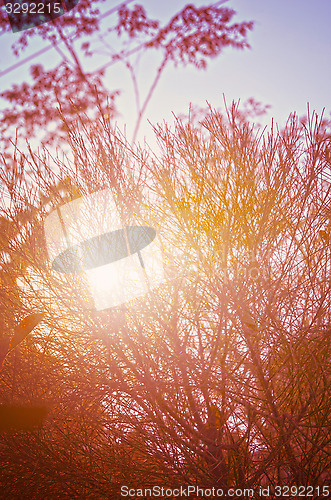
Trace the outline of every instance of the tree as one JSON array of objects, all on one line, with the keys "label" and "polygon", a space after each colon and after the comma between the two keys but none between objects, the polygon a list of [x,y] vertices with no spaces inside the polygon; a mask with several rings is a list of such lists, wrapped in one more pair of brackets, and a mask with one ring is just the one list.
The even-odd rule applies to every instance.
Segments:
[{"label": "tree", "polygon": [[[330,188],[324,177],[330,166],[330,133],[314,113],[304,126],[292,115],[283,131],[262,131],[241,118],[234,105],[225,116],[211,109],[200,130],[192,124],[177,120],[174,130],[168,125],[154,127],[162,150],[157,156],[129,145],[103,116],[81,129],[66,125],[73,160],[58,160],[60,176],[49,169],[46,159],[33,153],[15,164],[34,177],[33,188],[28,190],[24,174],[12,188],[12,207],[6,211],[6,219],[15,221],[20,213],[36,214],[19,245],[11,238],[6,249],[11,259],[0,272],[9,289],[3,296],[4,311],[17,307],[37,310],[46,314],[39,326],[7,357],[1,374],[4,401],[48,401],[50,412],[42,429],[28,433],[1,436],[3,474],[0,485],[7,499],[28,496],[72,498],[118,498],[121,485],[151,488],[156,485],[253,489],[257,499],[259,486],[270,486],[270,499],[280,498],[275,486],[293,486],[291,497],[296,497],[295,487],[312,487],[315,496],[328,494],[330,434],[330,245],[324,234],[329,232]],[[158,230],[163,243],[166,280],[159,288],[121,307],[103,311],[85,312],[79,305],[84,292],[68,275],[59,276],[51,270],[39,228],[49,210],[78,193],[89,193],[107,187],[115,193],[126,224],[138,219]],[[13,278],[21,268],[20,287],[15,287]]]},{"label": "tree", "polygon": [[[32,64],[30,68],[30,82],[16,83],[9,89],[1,93],[1,97],[9,102],[10,106],[2,110],[0,134],[5,147],[9,145],[16,129],[20,138],[29,140],[37,134],[44,133],[42,144],[63,144],[65,132],[58,110],[59,106],[69,124],[77,122],[77,114],[86,114],[86,119],[96,117],[99,110],[111,120],[116,114],[115,100],[120,91],[107,89],[104,82],[106,68],[114,64],[124,63],[131,75],[137,106],[137,120],[133,138],[135,139],[143,116],[155,88],[166,66],[171,62],[177,65],[192,65],[201,69],[206,68],[208,58],[216,57],[227,47],[242,49],[249,47],[246,34],[254,27],[252,22],[231,23],[235,12],[227,7],[219,6],[222,2],[199,8],[188,4],[162,27],[158,20],[149,19],[143,6],[137,5],[130,9],[131,1],[127,1],[101,14],[99,9],[102,1],[81,0],[75,8],[66,14],[50,22],[23,32],[12,48],[15,55],[21,54],[32,39],[41,39],[44,47],[39,53],[54,48],[60,61],[51,69],[45,68],[40,64]],[[146,97],[142,103],[136,77],[134,56],[156,49],[160,53],[161,61]],[[100,52],[104,54],[105,62],[99,69],[87,71],[89,57]],[[118,18],[117,23],[106,29],[101,27],[102,19],[116,13]],[[5,32],[10,29],[3,5],[0,9],[0,24]],[[108,40],[108,36],[113,34],[115,41]]]}]

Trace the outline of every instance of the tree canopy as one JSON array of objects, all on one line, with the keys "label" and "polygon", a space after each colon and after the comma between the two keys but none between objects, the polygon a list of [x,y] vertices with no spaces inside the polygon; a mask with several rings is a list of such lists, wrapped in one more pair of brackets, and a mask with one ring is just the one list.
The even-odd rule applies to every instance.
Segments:
[{"label": "tree canopy", "polygon": [[[53,50],[55,65],[49,68],[37,63],[31,65],[29,82],[15,83],[10,89],[2,91],[0,96],[9,103],[9,107],[2,109],[0,131],[3,146],[9,146],[17,128],[19,137],[24,140],[38,134],[38,139],[44,144],[64,144],[65,132],[58,110],[59,106],[68,123],[77,122],[77,113],[84,113],[91,119],[97,116],[98,110],[111,119],[117,115],[116,98],[122,90],[107,88],[106,69],[115,64],[124,64],[131,74],[137,109],[137,119],[133,137],[135,139],[143,116],[155,88],[164,70],[169,63],[177,65],[192,65],[200,69],[206,68],[208,59],[219,56],[227,47],[242,49],[249,47],[247,35],[253,27],[253,21],[233,22],[235,11],[218,3],[197,7],[192,4],[186,5],[163,26],[159,20],[150,19],[142,5],[131,6],[132,0],[126,1],[104,11],[104,0],[80,0],[77,6],[61,17],[22,32],[19,38],[12,47],[13,53],[20,57],[32,41],[41,40],[44,47],[35,55],[40,55],[49,50]],[[145,98],[141,99],[135,71],[135,57],[156,50],[160,56],[160,62]],[[5,33],[10,27],[4,5],[0,9],[0,25]],[[92,64],[93,58],[102,56],[102,64],[97,68]],[[104,18],[111,20],[111,24],[103,24]],[[5,69],[1,74],[7,74]]]},{"label": "tree canopy", "polygon": [[[2,399],[5,404],[46,406],[48,413],[39,429],[3,431],[0,437],[2,475],[0,483],[5,498],[119,498],[121,485],[136,488],[158,485],[253,489],[256,499],[259,487],[270,486],[270,498],[277,498],[276,486],[308,486],[324,497],[330,480],[330,218],[330,185],[324,178],[330,167],[330,134],[323,121],[313,113],[304,125],[293,114],[284,129],[262,130],[241,118],[235,105],[225,115],[211,109],[199,127],[189,121],[177,120],[174,127],[167,125],[154,127],[162,153],[156,154],[130,145],[102,114],[97,120],[80,127],[64,124],[72,155],[64,161],[57,157],[58,172],[49,167],[47,155],[16,155],[15,169],[3,170],[1,180],[11,194],[11,203],[0,219],[7,229],[2,235],[1,299],[3,306],[3,337],[9,341],[18,322],[29,313],[43,314],[34,330],[6,356],[1,373]],[[59,275],[50,267],[43,232],[43,222],[50,211],[70,199],[106,188],[112,190],[127,226],[134,218],[156,229],[163,244],[165,280],[158,288],[120,307],[102,311],[88,311],[82,307],[85,290],[70,275]]]}]

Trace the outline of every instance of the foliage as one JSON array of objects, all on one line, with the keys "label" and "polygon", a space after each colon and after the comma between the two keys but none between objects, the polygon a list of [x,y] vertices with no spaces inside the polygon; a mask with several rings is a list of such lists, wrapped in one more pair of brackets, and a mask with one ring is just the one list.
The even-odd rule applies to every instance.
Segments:
[{"label": "foliage", "polygon": [[[330,136],[316,115],[309,116],[305,126],[291,115],[284,130],[271,129],[263,132],[241,118],[234,105],[225,116],[211,109],[203,124],[203,130],[177,119],[174,129],[167,125],[154,127],[162,151],[157,155],[131,146],[104,118],[79,128],[66,127],[72,155],[64,160],[53,158],[60,169],[50,169],[47,156],[16,156],[16,171],[3,171],[1,180],[10,188],[12,203],[1,219],[9,229],[8,238],[2,238],[2,251],[9,255],[0,272],[4,286],[1,295],[7,330],[14,327],[13,320],[35,311],[45,314],[41,324],[7,356],[1,373],[2,399],[7,404],[47,403],[50,411],[43,427],[33,432],[2,434],[0,440],[2,463],[1,490],[6,498],[118,498],[121,484],[137,487],[189,485],[225,488],[232,486],[257,490],[260,485],[309,485],[323,487],[330,479],[330,278],[330,186],[324,179],[330,167]],[[48,211],[80,193],[86,194],[107,187],[114,193],[126,224],[133,220],[146,222],[158,230],[164,247],[165,283],[145,296],[119,308],[97,312],[82,310],[80,304],[85,292],[68,277],[59,277],[48,264],[41,225]]]},{"label": "foliage", "polygon": [[[206,68],[208,58],[217,57],[226,47],[241,49],[248,47],[247,35],[253,26],[252,22],[231,23],[235,11],[217,4],[199,8],[188,4],[162,27],[159,21],[149,19],[143,6],[137,4],[130,10],[128,1],[101,14],[99,8],[104,1],[80,0],[78,6],[64,15],[50,22],[23,32],[11,49],[18,57],[33,39],[43,40],[44,51],[53,48],[60,61],[51,69],[35,63],[30,68],[30,78],[31,82],[15,83],[11,88],[2,92],[0,96],[11,104],[2,111],[0,133],[4,146],[8,147],[16,127],[21,139],[30,139],[37,134],[43,144],[64,144],[65,132],[58,110],[59,106],[69,125],[77,121],[77,114],[85,113],[91,120],[98,115],[98,110],[112,119],[117,113],[115,101],[120,91],[107,89],[105,81],[107,67],[120,63],[125,64],[131,75],[134,88],[137,108],[137,120],[133,140],[135,139],[144,113],[163,71],[169,62],[184,65],[191,64],[198,68]],[[153,49],[160,53],[161,62],[144,101],[141,105],[133,58]],[[97,69],[87,71],[90,56],[99,56],[102,52],[104,63]],[[105,28],[102,24],[102,19],[116,13],[119,20],[113,26]],[[9,28],[3,5],[0,9],[0,25],[5,32]]]}]

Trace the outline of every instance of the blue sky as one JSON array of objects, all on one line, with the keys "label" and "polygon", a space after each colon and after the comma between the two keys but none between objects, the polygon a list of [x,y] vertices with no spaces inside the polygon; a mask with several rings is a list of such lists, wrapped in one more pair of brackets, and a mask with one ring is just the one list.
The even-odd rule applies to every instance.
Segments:
[{"label": "blue sky", "polygon": [[[264,103],[272,106],[264,122],[268,123],[272,116],[283,125],[290,112],[295,111],[300,115],[305,114],[308,102],[319,114],[325,106],[327,115],[331,109],[330,97],[331,87],[331,0],[231,0],[223,4],[237,11],[235,21],[255,20],[255,29],[249,34],[250,50],[238,51],[228,49],[219,57],[209,62],[207,70],[199,71],[192,67],[176,68],[168,66],[149,105],[139,139],[145,137],[153,142],[147,119],[154,123],[164,121],[173,122],[173,114],[187,113],[190,103],[204,107],[207,100],[214,108],[223,105],[223,92],[228,102],[240,99],[242,103],[251,96]],[[126,69],[116,64],[107,71],[106,81],[111,89],[118,88],[123,91],[117,102],[120,114],[118,122],[122,129],[125,125],[130,138],[135,120],[135,106],[131,83]],[[150,0],[140,0],[150,16],[166,21],[189,2],[174,0],[161,1]],[[138,79],[143,98],[149,87],[159,60],[156,53],[142,56],[138,68]],[[16,58],[10,54],[10,45],[20,34],[9,34],[1,36],[0,70],[16,62]],[[28,63],[0,79],[0,89],[5,90],[11,83],[29,80]],[[58,60],[57,54],[53,50],[33,62],[40,62],[51,68]],[[43,40],[36,40],[20,57],[25,57],[43,46]],[[102,59],[97,55],[88,61],[88,68],[98,67]],[[107,0],[101,10],[107,10],[118,3]],[[195,6],[208,5],[208,2],[196,1]]]},{"label": "blue sky", "polygon": [[[157,90],[148,113],[153,122],[158,116],[171,121],[170,109],[176,112],[185,112],[191,102],[204,106],[207,99],[215,107],[221,106],[223,101],[223,92],[228,101],[240,99],[242,102],[252,96],[266,104],[272,105],[267,122],[273,117],[283,124],[291,111],[296,111],[299,115],[306,114],[308,101],[311,108],[320,113],[325,106],[327,112],[331,111],[331,0],[233,0],[224,4],[231,7],[238,12],[236,20],[255,20],[255,29],[248,35],[252,49],[243,51],[227,50],[218,58],[209,63],[207,71],[198,71],[192,68],[168,70]],[[168,1],[166,4],[169,11],[176,6],[176,1]],[[150,12],[157,15],[158,1]],[[149,6],[153,2],[145,2]],[[166,12],[163,6],[162,13]]]}]

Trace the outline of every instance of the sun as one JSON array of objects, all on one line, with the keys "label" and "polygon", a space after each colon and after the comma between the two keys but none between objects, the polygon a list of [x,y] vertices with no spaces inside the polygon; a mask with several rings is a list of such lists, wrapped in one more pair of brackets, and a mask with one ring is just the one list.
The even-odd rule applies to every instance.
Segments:
[{"label": "sun", "polygon": [[151,227],[138,221],[132,221],[132,225],[125,225],[110,191],[106,190],[95,192],[83,198],[70,202],[53,212],[45,222],[46,229],[45,233],[53,270],[68,275],[72,274],[81,275],[82,281],[86,282],[95,309],[100,310],[115,307],[144,295],[152,288],[159,285],[164,276],[163,262],[161,246],[155,230]]}]

